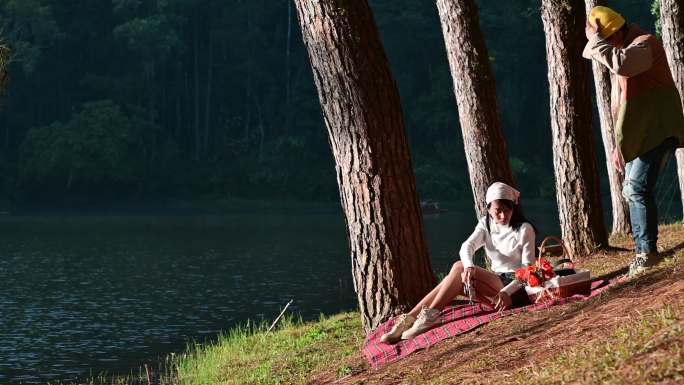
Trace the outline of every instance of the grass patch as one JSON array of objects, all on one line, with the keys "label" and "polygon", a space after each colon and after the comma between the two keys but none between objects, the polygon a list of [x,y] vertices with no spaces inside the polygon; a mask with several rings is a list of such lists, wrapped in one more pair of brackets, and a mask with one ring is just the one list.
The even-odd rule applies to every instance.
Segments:
[{"label": "grass patch", "polygon": [[359,315],[355,313],[344,313],[327,318],[322,316],[319,322],[305,323],[291,318],[283,320],[279,330],[268,333],[265,325],[238,327],[221,336],[216,343],[208,345],[195,345],[175,363],[178,382],[185,385],[226,384],[304,384],[311,373],[326,370],[335,371],[339,377],[347,376],[351,370],[345,363],[346,358],[358,352],[364,337]]}]

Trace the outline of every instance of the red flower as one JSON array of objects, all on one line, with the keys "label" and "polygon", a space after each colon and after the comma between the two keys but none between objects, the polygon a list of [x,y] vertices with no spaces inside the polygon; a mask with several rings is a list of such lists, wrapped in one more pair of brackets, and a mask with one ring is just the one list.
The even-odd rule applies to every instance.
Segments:
[{"label": "red flower", "polygon": [[528,274],[526,269],[524,268],[520,268],[516,270],[515,275],[516,280],[523,282],[527,279]]},{"label": "red flower", "polygon": [[537,271],[537,267],[535,265],[531,265],[527,267],[527,270],[528,274],[533,274]]},{"label": "red flower", "polygon": [[544,281],[552,278],[556,275],[554,271],[553,272],[553,267],[547,260],[541,259],[540,259],[538,263],[540,267],[541,273],[541,277]]},{"label": "red flower", "polygon": [[543,276],[544,280],[548,280],[556,276],[555,272],[551,271],[543,271]]},{"label": "red flower", "polygon": [[540,286],[541,283],[539,279],[536,275],[532,274],[531,273],[527,279],[528,284],[532,287]]}]

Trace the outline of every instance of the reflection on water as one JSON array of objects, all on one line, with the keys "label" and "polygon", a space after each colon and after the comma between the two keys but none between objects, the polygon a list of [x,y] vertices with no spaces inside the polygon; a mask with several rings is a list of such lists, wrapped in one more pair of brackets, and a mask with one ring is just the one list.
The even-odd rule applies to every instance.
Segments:
[{"label": "reflection on water", "polygon": [[0,299],[2,345],[0,349],[0,383],[25,381],[42,383],[49,379],[73,379],[78,375],[103,371],[128,373],[145,361],[173,351],[181,351],[189,340],[204,340],[244,319],[271,319],[290,298],[296,299],[290,309],[308,318],[354,307],[354,298],[349,274],[339,274],[348,270],[347,245],[341,218],[336,212],[295,217],[286,215],[174,217],[1,218],[0,225],[2,241],[0,264],[0,283],[3,295]]},{"label": "reflection on water", "polygon": [[[307,319],[355,308],[345,227],[339,208],[329,210],[264,213],[241,213],[237,215],[159,216],[0,217],[0,316],[0,383],[42,383],[53,379],[73,380],[80,376],[101,373],[129,373],[149,361],[172,352],[181,352],[189,341],[202,341],[247,319],[271,321],[290,299],[294,299],[291,310]],[[426,216],[424,222],[434,271],[443,272],[453,263],[460,244],[475,226],[473,209],[468,206],[435,216]],[[525,207],[542,234],[559,234],[553,202],[542,202]]]}]

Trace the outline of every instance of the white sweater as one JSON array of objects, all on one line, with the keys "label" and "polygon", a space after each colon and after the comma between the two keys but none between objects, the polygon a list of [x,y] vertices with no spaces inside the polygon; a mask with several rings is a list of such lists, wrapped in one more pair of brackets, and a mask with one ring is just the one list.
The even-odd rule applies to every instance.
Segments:
[{"label": "white sweater", "polygon": [[490,220],[490,233],[487,229],[484,216],[478,223],[474,231],[462,245],[459,254],[464,268],[473,266],[473,256],[478,249],[484,246],[486,254],[491,259],[491,268],[496,273],[513,272],[519,268],[535,262],[535,231],[529,223],[523,223],[517,231],[510,226],[497,225],[494,220]]}]

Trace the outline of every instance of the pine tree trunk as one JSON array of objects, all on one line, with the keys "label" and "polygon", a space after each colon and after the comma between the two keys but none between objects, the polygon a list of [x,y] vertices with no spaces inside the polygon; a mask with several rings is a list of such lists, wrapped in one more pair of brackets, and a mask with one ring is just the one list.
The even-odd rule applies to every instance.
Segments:
[{"label": "pine tree trunk", "polygon": [[[676,85],[679,91],[681,98],[684,94],[684,0],[660,0],[661,22],[663,44],[668,58],[668,62]],[[684,209],[684,149],[677,149],[675,153],[678,173],[680,192],[683,207]]]},{"label": "pine tree trunk", "polygon": [[569,246],[573,255],[586,255],[598,248],[607,246],[607,235],[604,223],[592,130],[591,108],[588,85],[588,65],[580,55],[586,40],[584,33],[586,17],[584,3],[580,0],[542,0],[542,17],[546,38],[546,48],[550,94],[550,111],[553,146],[553,157],[556,185],[556,192],[562,236]]},{"label": "pine tree trunk", "polygon": [[495,82],[489,66],[489,58],[483,37],[479,27],[478,13],[474,0],[437,0],[437,4],[449,62],[458,109],[465,151],[474,198],[476,211],[478,218],[486,214],[485,194],[490,184],[496,181],[502,181],[513,185],[513,179],[508,160],[506,145],[501,128],[501,124],[496,99]]},{"label": "pine tree trunk", "polygon": [[397,87],[391,74],[371,11],[366,1],[312,0],[295,0],[304,42],[308,52],[336,166],[338,184],[349,237],[354,285],[365,330],[370,330],[393,315],[408,310],[420,300],[435,284],[426,245]]},{"label": "pine tree trunk", "polygon": [[[614,130],[614,118],[611,108],[611,82],[609,70],[604,66],[592,60],[592,65],[598,111],[599,115],[602,138],[606,159],[606,163],[611,196],[612,214],[612,234],[627,234],[631,233],[631,225],[629,215],[629,207],[622,195],[622,188],[624,179],[624,175],[618,173],[613,164],[612,159],[613,152],[616,148],[616,142]],[[587,0],[586,5],[586,9],[587,13],[595,6],[601,5],[606,6],[608,1],[602,0]]]}]

